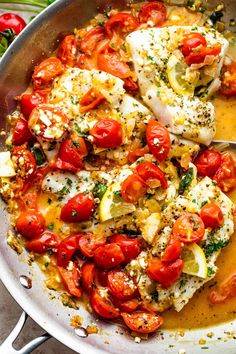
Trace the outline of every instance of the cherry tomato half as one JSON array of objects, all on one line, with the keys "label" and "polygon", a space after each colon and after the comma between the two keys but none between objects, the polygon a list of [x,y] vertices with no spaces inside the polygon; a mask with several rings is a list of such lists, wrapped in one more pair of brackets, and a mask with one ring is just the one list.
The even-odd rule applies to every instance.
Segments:
[{"label": "cherry tomato half", "polygon": [[150,278],[160,283],[163,288],[168,288],[171,286],[178,280],[182,273],[183,269],[184,263],[182,259],[178,259],[173,262],[169,263],[163,262],[158,258],[153,258],[148,261],[147,273]]},{"label": "cherry tomato half", "polygon": [[141,239],[137,238],[131,238],[124,234],[115,234],[110,238],[110,242],[113,243],[115,243],[119,245],[125,257],[125,262],[128,263],[133,259],[137,258],[137,257],[141,252]]},{"label": "cherry tomato half", "polygon": [[203,63],[207,55],[208,56],[215,56],[219,55],[221,51],[221,47],[219,46],[212,48],[207,47],[203,47],[197,51],[192,52],[187,56],[186,56],[185,60],[188,65],[194,64],[198,64]]},{"label": "cherry tomato half", "polygon": [[81,113],[85,113],[90,111],[91,110],[97,108],[103,101],[104,103],[105,98],[96,88],[92,87],[82,98],[80,102],[80,109]]},{"label": "cherry tomato half", "polygon": [[233,273],[227,277],[223,282],[219,284],[216,288],[211,291],[208,298],[211,303],[215,305],[215,304],[219,304],[223,303],[232,298],[236,296],[236,273]]},{"label": "cherry tomato half", "polygon": [[127,300],[133,298],[137,293],[137,288],[133,281],[125,271],[121,270],[111,270],[108,274],[108,288],[111,294],[116,298],[120,300]]},{"label": "cherry tomato half", "polygon": [[48,91],[46,90],[37,90],[39,91],[35,91],[29,94],[27,93],[22,95],[20,101],[20,103],[21,111],[24,117],[28,120],[32,110],[40,104],[42,104],[46,102],[47,94],[48,96]]},{"label": "cherry tomato half", "polygon": [[68,120],[67,116],[63,113],[61,109],[49,104],[42,104],[33,109],[29,119],[28,124],[30,130],[33,135],[47,141],[57,141],[62,139],[66,132],[68,128]]},{"label": "cherry tomato half", "polygon": [[87,70],[97,69],[97,59],[93,57],[89,57],[84,54],[80,54],[82,55],[79,55],[77,65],[80,69]]},{"label": "cherry tomato half", "polygon": [[227,97],[231,97],[236,95],[236,61],[232,61],[230,64],[223,67],[223,74],[221,78],[222,83],[221,86],[220,92],[225,96]]},{"label": "cherry tomato half", "polygon": [[219,167],[221,162],[221,154],[217,151],[210,149],[206,150],[205,150],[195,159],[194,163],[197,167],[198,173],[201,176],[207,176],[212,177],[215,173]]},{"label": "cherry tomato half", "polygon": [[67,35],[60,44],[57,52],[57,56],[64,65],[73,66],[75,62],[76,57],[77,47],[76,39],[74,35]]},{"label": "cherry tomato half", "polygon": [[121,315],[124,321],[128,328],[135,332],[143,334],[147,334],[156,331],[163,323],[163,318],[159,315],[151,313],[140,311],[131,314],[127,313],[121,313]]},{"label": "cherry tomato half", "polygon": [[137,82],[135,81],[130,77],[123,79],[124,83],[124,88],[126,91],[128,93],[132,95],[137,95],[139,91],[139,87]]},{"label": "cherry tomato half", "polygon": [[104,119],[95,124],[94,127],[90,130],[90,134],[93,138],[93,141],[96,146],[102,148],[114,148],[120,146],[122,143],[122,129],[121,125],[118,121],[111,119]]},{"label": "cherry tomato half", "polygon": [[162,186],[165,190],[168,186],[168,184],[164,173],[159,167],[154,164],[150,162],[144,162],[139,164],[138,164],[136,168],[137,172],[141,178],[145,181],[147,185],[151,187],[153,186],[157,186],[156,182]]},{"label": "cherry tomato half", "polygon": [[92,193],[85,194],[83,193],[79,193],[68,201],[62,208],[60,216],[61,220],[65,222],[72,222],[72,223],[76,222],[85,221],[89,220],[93,213],[94,209],[94,199]]},{"label": "cherry tomato half", "polygon": [[24,118],[20,117],[19,117],[13,132],[13,137],[12,139],[13,145],[17,145],[18,146],[24,144],[24,143],[32,141],[34,138],[31,133],[28,127],[28,123]]},{"label": "cherry tomato half", "polygon": [[122,182],[121,187],[121,195],[124,200],[129,203],[137,203],[140,198],[144,197],[144,194],[145,196],[147,190],[147,186],[143,179],[137,174],[132,174],[126,178],[124,182]]},{"label": "cherry tomato half", "polygon": [[82,287],[86,293],[91,294],[93,290],[95,274],[95,267],[94,263],[90,262],[85,262],[82,267],[81,270]]},{"label": "cherry tomato half", "polygon": [[206,47],[207,45],[206,39],[205,38],[202,34],[195,32],[190,32],[192,33],[188,33],[184,38],[182,44],[182,52],[184,56],[188,56],[192,51],[195,48],[202,46]]},{"label": "cherry tomato half", "polygon": [[[166,19],[167,12],[166,7],[162,2],[157,1],[153,1],[143,5],[139,13],[139,21],[142,23],[147,23],[152,27],[161,27]],[[152,23],[151,25],[149,21],[153,22]]]},{"label": "cherry tomato half", "polygon": [[65,267],[67,267],[71,259],[75,252],[79,250],[78,241],[81,236],[80,234],[76,235],[71,235],[67,237],[61,241],[58,249],[57,262],[58,266]]},{"label": "cherry tomato half", "polygon": [[168,244],[164,251],[162,256],[161,259],[164,262],[170,262],[174,261],[179,258],[182,251],[182,246],[180,240],[172,235]]},{"label": "cherry tomato half", "polygon": [[128,156],[128,160],[131,164],[133,163],[139,158],[143,156],[149,152],[149,148],[147,145],[141,148],[137,148],[133,150],[129,151]]},{"label": "cherry tomato half", "polygon": [[200,216],[204,223],[205,227],[209,227],[214,228],[220,227],[223,224],[224,220],[223,214],[219,206],[214,203],[206,203],[201,210],[200,215]]},{"label": "cherry tomato half", "polygon": [[0,31],[3,32],[8,29],[10,29],[14,30],[15,34],[18,35],[26,26],[26,22],[18,15],[11,13],[5,13],[0,15]]},{"label": "cherry tomato half", "polygon": [[113,303],[112,303],[108,293],[108,289],[104,288],[96,288],[98,289],[94,289],[90,297],[90,302],[91,306],[95,313],[104,318],[111,319],[120,317],[120,312],[118,308],[114,307]]},{"label": "cherry tomato half", "polygon": [[84,53],[89,56],[91,56],[95,49],[99,41],[101,41],[105,36],[105,30],[103,26],[98,26],[91,28],[82,38],[80,42],[80,50]]},{"label": "cherry tomato half", "polygon": [[15,169],[18,175],[19,176],[26,179],[30,177],[35,173],[36,169],[36,161],[32,153],[28,150],[20,146],[16,147],[15,146],[11,154],[11,158]]},{"label": "cherry tomato half", "polygon": [[44,218],[41,213],[34,210],[28,210],[23,212],[22,212],[17,219],[16,224],[16,228],[19,233],[23,236],[29,239],[33,239],[37,237],[41,234],[43,233],[45,226],[45,222]]},{"label": "cherry tomato half", "polygon": [[135,17],[131,14],[122,12],[120,12],[111,17],[105,24],[105,29],[109,38],[113,37],[114,32],[116,32],[121,36],[126,35],[131,32],[135,30],[138,26],[139,24]]},{"label": "cherry tomato half", "polygon": [[79,248],[83,255],[90,258],[94,256],[94,254],[95,250],[101,246],[105,245],[107,239],[98,237],[96,235],[87,233],[81,236],[79,240]]},{"label": "cherry tomato half", "polygon": [[221,190],[226,193],[230,191],[236,187],[236,165],[231,154],[229,153],[224,153],[221,158],[221,161],[220,165],[213,178],[217,183]]},{"label": "cherry tomato half", "polygon": [[203,237],[205,232],[205,228],[204,224],[202,220],[197,214],[193,213],[185,213],[179,217],[175,222],[172,231],[174,236],[178,238],[181,242],[188,243],[192,243],[199,242]]},{"label": "cherry tomato half", "polygon": [[104,71],[117,77],[123,79],[127,78],[131,76],[131,72],[129,67],[127,63],[123,61],[118,52],[116,52],[110,49],[105,49],[99,53],[97,57],[97,61],[98,69],[102,71]]},{"label": "cherry tomato half", "polygon": [[51,57],[51,58],[46,59],[37,66],[36,67],[32,76],[34,89],[41,89],[49,86],[49,85],[55,78],[63,73],[65,69],[62,63],[59,59],[55,57]]},{"label": "cherry tomato half", "polygon": [[131,313],[135,311],[139,306],[139,300],[137,299],[133,299],[122,301],[124,300],[119,300],[115,298],[113,300],[115,306],[119,308],[122,312],[129,313]]},{"label": "cherry tomato half", "polygon": [[171,143],[170,136],[166,128],[159,122],[152,120],[150,120],[147,126],[146,135],[148,146],[151,152],[157,160],[162,161],[166,158],[170,149]]},{"label": "cherry tomato half", "polygon": [[66,288],[71,295],[76,297],[78,298],[82,296],[82,290],[80,286],[80,281],[81,275],[80,271],[74,262],[72,265],[72,269],[70,266],[70,269],[67,269],[63,267],[58,267],[59,272],[61,276]]},{"label": "cherry tomato half", "polygon": [[[77,169],[78,172],[83,166],[83,164],[80,152],[80,145],[77,145],[77,142],[72,141],[72,139],[66,139],[61,143],[58,156],[63,162],[67,162],[68,163]],[[83,145],[83,138],[81,138],[81,142]],[[78,144],[80,144],[79,141]]]},{"label": "cherry tomato half", "polygon": [[49,251],[53,252],[57,252],[59,243],[59,237],[55,234],[54,233],[47,230],[46,230],[38,237],[30,241],[27,241],[25,246],[28,251],[33,252],[40,254],[42,254]]},{"label": "cherry tomato half", "polygon": [[94,253],[94,260],[97,266],[104,269],[110,269],[116,267],[122,263],[124,262],[125,258],[120,246],[114,243],[110,243],[112,244],[107,244],[96,249]]}]

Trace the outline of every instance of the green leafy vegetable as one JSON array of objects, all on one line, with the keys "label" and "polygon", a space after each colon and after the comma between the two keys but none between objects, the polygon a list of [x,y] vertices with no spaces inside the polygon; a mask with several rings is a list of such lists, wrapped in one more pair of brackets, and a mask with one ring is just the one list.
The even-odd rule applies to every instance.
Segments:
[{"label": "green leafy vegetable", "polygon": [[189,168],[186,174],[181,180],[179,186],[179,193],[182,194],[183,194],[186,189],[191,185],[194,175],[194,171],[193,168]]}]

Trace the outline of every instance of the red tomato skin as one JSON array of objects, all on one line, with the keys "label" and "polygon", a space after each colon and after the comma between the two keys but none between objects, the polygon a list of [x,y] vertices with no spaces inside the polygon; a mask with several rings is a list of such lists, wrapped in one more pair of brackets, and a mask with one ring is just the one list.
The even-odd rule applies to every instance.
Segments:
[{"label": "red tomato skin", "polygon": [[97,238],[96,235],[92,234],[83,234],[79,239],[79,243],[78,241],[79,248],[83,255],[89,258],[92,258],[94,255],[95,250],[101,246],[105,245],[106,241],[104,238]]},{"label": "red tomato skin", "polygon": [[146,137],[149,149],[156,159],[161,162],[164,161],[167,156],[170,149],[171,143],[170,136],[166,128],[159,122],[152,120],[148,122],[146,133]]},{"label": "red tomato skin", "polygon": [[34,138],[30,131],[28,127],[28,123],[27,122],[24,118],[20,117],[19,118],[13,132],[13,136],[12,141],[15,146],[23,145],[24,143],[32,141]]},{"label": "red tomato skin", "polygon": [[115,243],[119,245],[125,257],[125,263],[129,263],[132,259],[136,259],[141,252],[142,251],[141,247],[141,243],[142,243],[141,239],[135,238],[131,238],[124,234],[115,234],[110,238],[110,242],[113,243]]},{"label": "red tomato skin", "polygon": [[147,145],[141,148],[137,148],[133,150],[129,151],[128,156],[128,162],[132,164],[133,163],[139,158],[143,156],[149,152],[149,149]]},{"label": "red tomato skin", "polygon": [[138,299],[133,299],[122,301],[124,300],[119,300],[115,298],[113,300],[115,306],[119,308],[122,312],[131,313],[135,311],[139,307],[139,303]]},{"label": "red tomato skin", "polygon": [[164,172],[157,166],[154,164],[150,162],[145,162],[138,164],[138,166],[136,168],[137,172],[142,179],[149,185],[149,180],[158,180],[163,188],[165,189],[168,187],[168,183],[165,176]]},{"label": "red tomato skin", "polygon": [[49,86],[53,80],[55,78],[63,73],[65,69],[62,63],[59,59],[55,57],[51,57],[46,59],[37,66],[36,67],[32,76],[33,82],[33,86],[35,90],[42,89]]},{"label": "red tomato skin", "polygon": [[131,72],[129,67],[127,63],[123,61],[119,54],[117,52],[107,49],[105,49],[98,54],[97,61],[97,65],[99,70],[104,71],[117,77],[123,79],[129,78],[131,76]]},{"label": "red tomato skin", "polygon": [[[204,224],[202,220],[197,214],[193,213],[183,213],[175,222],[172,231],[174,237],[178,238],[181,242],[186,243],[193,243],[201,241],[205,233],[205,228]],[[191,230],[191,234],[190,235],[189,230]]]},{"label": "red tomato skin", "polygon": [[165,262],[172,262],[179,258],[182,251],[182,245],[178,238],[171,236],[170,240],[161,258],[162,261]]},{"label": "red tomato skin", "polygon": [[224,222],[224,219],[222,211],[219,206],[213,203],[206,203],[201,210],[200,215],[200,216],[204,223],[205,227],[217,228],[221,226]]},{"label": "red tomato skin", "polygon": [[124,83],[124,88],[126,91],[128,93],[134,96],[138,94],[139,92],[139,87],[137,82],[135,81],[130,77],[123,79]]},{"label": "red tomato skin", "polygon": [[41,213],[38,212],[34,210],[29,210],[22,212],[17,219],[16,224],[16,228],[19,233],[23,236],[28,239],[33,239],[43,233],[45,226],[45,222],[44,218]]},{"label": "red tomato skin", "polygon": [[74,197],[67,202],[63,207],[61,211],[60,217],[62,221],[71,223],[89,220],[93,213],[94,209],[94,199],[92,193],[85,194],[83,193],[79,193]]},{"label": "red tomato skin", "polygon": [[143,179],[136,173],[129,176],[122,182],[121,187],[121,195],[124,200],[128,203],[137,203],[140,198],[144,197],[144,194],[145,196],[147,190],[147,186]]},{"label": "red tomato skin", "polygon": [[22,193],[20,197],[19,198],[19,202],[21,203],[24,210],[32,209],[33,210],[37,210],[37,204],[38,194],[37,190],[33,190],[27,193],[24,193],[22,189]]},{"label": "red tomato skin", "polygon": [[[36,192],[37,190],[37,188],[41,189],[41,185],[44,178],[49,171],[49,166],[47,165],[36,169],[34,173],[31,177],[31,178],[26,180],[21,191],[23,196],[25,196],[28,191],[31,187],[36,187]],[[39,194],[37,192],[36,196]],[[36,202],[36,198],[35,199],[35,204]],[[36,207],[35,208],[36,210]]]},{"label": "red tomato skin", "polygon": [[197,47],[202,46],[206,47],[207,45],[207,43],[205,37],[199,33],[195,32],[191,32],[184,37],[182,44],[182,52],[184,56],[188,56],[191,53],[192,49]]},{"label": "red tomato skin", "polygon": [[126,313],[121,313],[121,315],[124,321],[128,328],[135,332],[143,334],[147,334],[156,331],[163,323],[163,318],[159,315],[151,313],[140,311],[136,311],[138,312],[133,312],[132,314]]},{"label": "red tomato skin", "polygon": [[135,17],[131,14],[122,12],[120,12],[111,17],[105,24],[105,29],[107,34],[109,38],[112,38],[114,32],[118,32],[120,35],[129,33],[133,31],[137,28],[139,24]]},{"label": "red tomato skin", "polygon": [[57,56],[64,65],[73,66],[75,62],[76,56],[77,46],[76,39],[74,35],[67,35],[60,44],[57,52]]},{"label": "red tomato skin", "polygon": [[148,261],[147,273],[150,278],[160,283],[162,287],[166,289],[173,285],[179,278],[181,276],[183,269],[184,264],[183,260],[179,258],[173,262],[169,263],[165,263],[163,262],[158,258],[153,258]]},{"label": "red tomato skin", "polygon": [[232,61],[230,64],[223,67],[223,74],[221,80],[222,82],[220,91],[222,95],[226,96],[227,97],[232,97],[236,95],[236,61]]},{"label": "red tomato skin", "polygon": [[[33,155],[30,151],[26,149],[21,146],[17,146],[15,147],[14,147],[11,155],[14,166],[19,176],[25,179],[32,177],[36,170],[36,161]],[[22,164],[21,159],[22,157],[24,160],[24,164]]]},{"label": "red tomato skin", "polygon": [[120,146],[122,143],[122,128],[120,123],[112,119],[104,119],[95,124],[93,128],[90,130],[90,134],[93,138],[93,141],[96,146],[102,148],[114,148]]},{"label": "red tomato skin", "polygon": [[80,56],[79,54],[77,65],[80,69],[88,70],[97,69],[97,63],[95,59],[91,57],[91,58],[85,55],[86,54],[81,54]]},{"label": "red tomato skin", "polygon": [[28,251],[33,252],[40,254],[42,254],[48,251],[57,252],[59,243],[59,237],[55,234],[47,230],[46,230],[38,237],[30,241],[27,241],[25,246]]},{"label": "red tomato skin", "polygon": [[117,267],[119,265],[124,262],[125,258],[120,246],[116,244],[112,243],[100,247],[95,250],[94,255],[94,260],[96,265],[100,268],[105,269],[109,269]]},{"label": "red tomato skin", "polygon": [[53,170],[57,170],[56,169],[68,171],[75,173],[79,172],[83,166],[82,162],[80,168],[76,167],[73,165],[60,159],[61,158],[57,158],[57,160],[49,167]]},{"label": "red tomato skin", "polygon": [[66,139],[61,143],[58,156],[61,160],[70,164],[78,169],[81,169],[83,166],[83,164],[79,150],[76,146],[76,144],[71,140],[73,139]]},{"label": "red tomato skin", "polygon": [[59,245],[58,250],[57,261],[57,265],[61,267],[67,267],[72,257],[77,250],[79,250],[78,242],[81,235],[79,234],[77,235],[71,235],[62,240]]},{"label": "red tomato skin", "polygon": [[221,190],[226,193],[232,190],[236,187],[236,165],[232,156],[230,153],[224,153],[221,158],[221,163],[218,169],[214,175],[213,178],[217,183]]},{"label": "red tomato skin", "polygon": [[73,268],[69,270],[63,267],[58,267],[59,272],[61,276],[65,286],[67,290],[71,295],[76,297],[79,298],[82,296],[82,290],[80,286],[80,281],[81,275],[80,271],[73,262]]},{"label": "red tomato skin", "polygon": [[125,271],[121,270],[110,270],[108,274],[108,288],[113,297],[114,297],[120,300],[128,300],[134,298],[137,294],[137,288],[133,281]]},{"label": "red tomato skin", "polygon": [[82,98],[80,102],[80,109],[81,113],[85,113],[90,111],[90,110],[94,109],[100,105],[105,99],[105,97],[101,94],[102,93],[95,88],[93,86]]},{"label": "red tomato skin", "polygon": [[107,287],[108,281],[108,270],[98,269],[96,269],[96,283],[98,283],[98,285],[103,287]]},{"label": "red tomato skin", "polygon": [[151,1],[153,2],[145,3],[140,10],[139,15],[139,21],[142,23],[146,23],[150,21],[154,22],[154,26],[157,27],[161,27],[166,19],[167,12],[166,7],[164,4],[158,1]]},{"label": "red tomato skin", "polygon": [[5,13],[0,15],[0,31],[3,32],[8,29],[13,29],[16,35],[18,35],[26,26],[26,22],[18,15],[11,13]]},{"label": "red tomato skin", "polygon": [[105,36],[105,30],[103,26],[97,26],[90,29],[81,40],[80,43],[80,50],[84,53],[89,56],[91,56],[95,49],[99,41],[101,41]]},{"label": "red tomato skin", "polygon": [[20,105],[21,111],[24,117],[28,120],[33,109],[39,105],[45,103],[47,98],[48,92],[46,91],[41,91],[43,90],[39,91],[36,91],[29,94],[27,93],[22,95],[20,101]]},{"label": "red tomato skin", "polygon": [[236,273],[232,273],[221,283],[214,289],[209,294],[208,298],[211,304],[215,305],[224,303],[229,300],[235,297],[236,295]]},{"label": "red tomato skin", "polygon": [[[120,317],[120,312],[118,308],[115,308],[110,299],[108,293],[106,297],[104,294],[106,290],[107,289],[101,288],[96,288],[98,289],[94,289],[90,297],[90,303],[93,310],[96,314],[104,318],[111,319]],[[102,296],[101,292],[103,292]]]},{"label": "red tomato skin", "polygon": [[194,64],[198,64],[203,63],[207,55],[208,56],[217,56],[221,51],[221,47],[219,46],[217,47],[211,48],[205,47],[201,48],[199,52],[192,52],[187,56],[186,56],[185,60],[188,65]]},{"label": "red tomato skin", "polygon": [[195,159],[194,163],[197,167],[198,173],[201,176],[207,176],[212,177],[220,166],[221,162],[221,154],[217,151],[210,149],[206,150],[205,150]]},{"label": "red tomato skin", "polygon": [[95,271],[95,267],[94,263],[90,262],[85,262],[82,267],[81,269],[81,273],[82,287],[85,292],[89,294],[91,294],[93,290],[94,285]]}]

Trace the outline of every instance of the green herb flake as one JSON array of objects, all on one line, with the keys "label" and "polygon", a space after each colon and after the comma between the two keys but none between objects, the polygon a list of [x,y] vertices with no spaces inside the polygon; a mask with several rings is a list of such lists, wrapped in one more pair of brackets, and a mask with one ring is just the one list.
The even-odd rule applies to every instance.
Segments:
[{"label": "green herb flake", "polygon": [[51,232],[54,228],[54,223],[50,223],[48,226],[48,228]]},{"label": "green herb flake", "polygon": [[186,190],[191,184],[193,180],[194,176],[194,172],[193,168],[189,168],[186,174],[181,180],[179,186],[179,193],[182,194],[186,191]]},{"label": "green herb flake", "polygon": [[99,198],[101,200],[107,189],[107,185],[103,183],[96,183],[96,185],[94,187],[92,192],[95,198]]}]

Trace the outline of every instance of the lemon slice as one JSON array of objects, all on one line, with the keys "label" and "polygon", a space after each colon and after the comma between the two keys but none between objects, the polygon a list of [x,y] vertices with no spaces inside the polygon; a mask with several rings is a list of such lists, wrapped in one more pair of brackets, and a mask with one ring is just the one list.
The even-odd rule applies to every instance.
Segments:
[{"label": "lemon slice", "polygon": [[184,247],[182,252],[181,255],[184,261],[184,266],[183,271],[184,273],[196,276],[203,278],[207,278],[207,271],[208,269],[205,255],[201,247],[200,247],[196,244],[191,244],[191,245]]},{"label": "lemon slice", "polygon": [[172,54],[169,59],[167,65],[167,73],[169,81],[169,82],[171,86],[175,92],[181,95],[192,96],[194,95],[194,91],[198,81],[199,77],[199,73],[197,72],[193,73],[194,76],[191,83],[186,80],[185,81],[186,70],[188,67],[184,60],[180,60],[173,54]]},{"label": "lemon slice", "polygon": [[113,184],[109,187],[108,188],[103,197],[100,204],[99,209],[99,216],[101,221],[103,222],[107,220],[119,217],[130,213],[136,210],[136,208],[133,204],[129,203],[126,203],[121,197],[120,195],[121,187],[119,182]]}]

